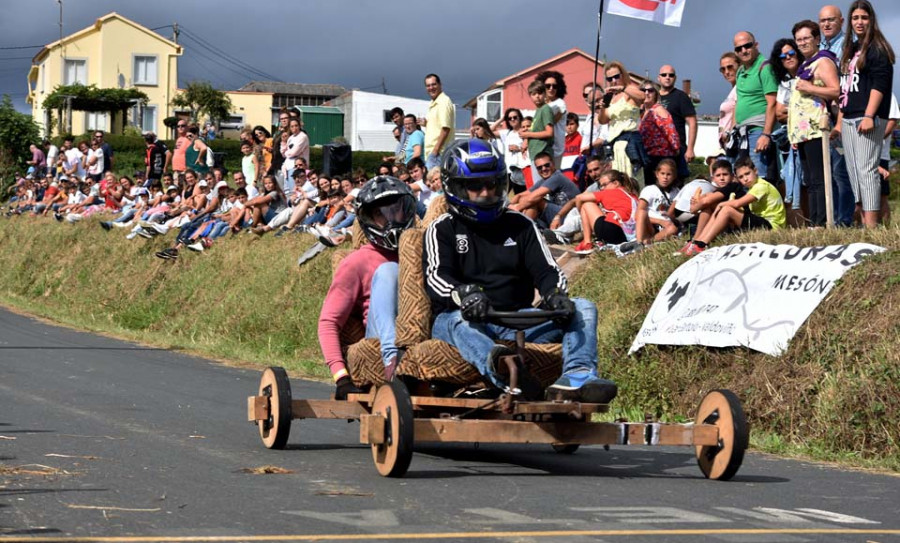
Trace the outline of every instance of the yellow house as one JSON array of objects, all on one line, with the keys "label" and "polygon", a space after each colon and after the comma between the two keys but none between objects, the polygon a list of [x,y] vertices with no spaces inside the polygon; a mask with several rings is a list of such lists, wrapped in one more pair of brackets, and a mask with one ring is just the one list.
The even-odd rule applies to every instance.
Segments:
[{"label": "yellow house", "polygon": [[[34,58],[28,76],[28,101],[33,107],[33,118],[38,125],[44,127],[45,134],[53,133],[54,126],[50,126],[50,112],[42,108],[43,101],[57,86],[74,84],[95,85],[99,88],[138,88],[150,98],[146,104],[136,105],[129,112],[127,121],[143,130],[150,130],[162,135],[167,133],[162,119],[174,115],[170,103],[177,90],[177,59],[182,53],[182,47],[143,26],[113,12],[97,19],[93,25],[45,46]],[[126,121],[121,113],[116,114],[73,111],[71,121],[71,131],[76,134],[98,129],[121,133]]]},{"label": "yellow house", "polygon": [[238,91],[225,91],[232,104],[231,117],[219,121],[220,135],[227,138],[236,139],[241,129],[245,127],[263,126],[267,129],[272,128],[272,114],[273,92]]}]

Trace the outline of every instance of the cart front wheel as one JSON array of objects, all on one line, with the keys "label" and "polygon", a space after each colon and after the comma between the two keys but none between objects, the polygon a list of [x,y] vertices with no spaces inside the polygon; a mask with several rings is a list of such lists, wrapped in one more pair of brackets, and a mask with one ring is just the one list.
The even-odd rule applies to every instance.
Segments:
[{"label": "cart front wheel", "polygon": [[266,448],[273,449],[283,449],[288,441],[292,419],[291,407],[292,399],[290,383],[285,370],[280,367],[268,367],[262,374],[258,395],[267,397],[269,405],[269,415],[267,419],[258,421],[259,434]]},{"label": "cart front wheel", "polygon": [[740,402],[736,395],[728,390],[720,389],[711,392],[705,396],[701,403],[695,420],[695,424],[711,424],[717,427],[719,432],[718,444],[714,446],[696,446],[696,455],[700,469],[707,478],[717,480],[729,480],[736,474],[742,463],[744,452],[749,442],[749,428]]},{"label": "cart front wheel", "polygon": [[372,415],[379,415],[385,418],[385,434],[383,443],[371,445],[373,457],[376,468],[381,475],[387,477],[402,477],[408,469],[412,458],[414,435],[414,424],[412,403],[408,392],[404,384],[397,379],[377,388],[372,409]]}]

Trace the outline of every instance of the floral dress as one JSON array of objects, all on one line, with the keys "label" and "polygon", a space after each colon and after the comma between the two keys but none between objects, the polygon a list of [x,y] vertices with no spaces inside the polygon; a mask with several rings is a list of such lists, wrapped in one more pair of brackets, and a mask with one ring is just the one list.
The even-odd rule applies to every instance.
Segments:
[{"label": "floral dress", "polygon": [[[800,92],[796,88],[796,78],[790,82],[791,93],[788,104],[788,118],[787,122],[789,142],[796,144],[820,138],[830,129],[830,121],[826,101],[819,97]],[[824,82],[816,76],[816,72],[821,62],[832,62],[827,58],[820,58],[811,64],[809,68],[813,75],[812,83],[817,86],[824,86]]]},{"label": "floral dress", "polygon": [[672,117],[666,113],[658,111],[657,105],[646,111],[641,121],[639,130],[641,134],[643,144],[647,154],[653,157],[673,157],[677,155],[680,145],[680,140]]}]

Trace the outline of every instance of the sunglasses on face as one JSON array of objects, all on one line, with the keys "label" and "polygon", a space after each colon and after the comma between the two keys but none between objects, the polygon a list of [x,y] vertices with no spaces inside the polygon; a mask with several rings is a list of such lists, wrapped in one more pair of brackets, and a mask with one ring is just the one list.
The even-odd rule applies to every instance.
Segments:
[{"label": "sunglasses on face", "polygon": [[780,60],[784,60],[795,57],[797,55],[796,51],[791,50],[786,52],[779,55]]},{"label": "sunglasses on face", "polygon": [[507,121],[516,121],[522,119],[518,116],[509,116],[507,119]]},{"label": "sunglasses on face", "polygon": [[655,92],[655,89],[653,88],[642,88],[641,91],[645,93],[650,93]]},{"label": "sunglasses on face", "polygon": [[555,89],[557,88],[557,84],[555,83],[545,83],[545,88],[550,89]]},{"label": "sunglasses on face", "polygon": [[674,73],[661,73],[660,72],[659,77],[664,78],[673,78],[677,75]]},{"label": "sunglasses on face", "polygon": [[606,77],[606,81],[609,82],[611,82],[617,80],[621,78],[621,73],[612,75]]},{"label": "sunglasses on face", "polygon": [[535,168],[539,171],[549,170],[552,166],[552,164],[548,162],[549,163],[540,164],[542,165],[535,164]]},{"label": "sunglasses on face", "polygon": [[743,51],[747,51],[751,50],[754,46],[754,42],[748,42],[741,45],[738,45],[734,47],[734,51],[735,53],[739,53]]},{"label": "sunglasses on face", "polygon": [[720,73],[724,73],[727,71],[733,71],[737,68],[736,67],[735,65],[729,65],[723,66],[719,68]]}]

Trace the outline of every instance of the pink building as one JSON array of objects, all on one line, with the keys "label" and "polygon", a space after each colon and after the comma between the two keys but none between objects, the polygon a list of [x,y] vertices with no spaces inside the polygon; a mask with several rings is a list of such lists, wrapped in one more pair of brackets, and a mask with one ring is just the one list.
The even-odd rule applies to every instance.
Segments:
[{"label": "pink building", "polygon": [[[562,73],[567,87],[566,104],[568,111],[573,112],[583,117],[589,115],[589,107],[582,98],[582,87],[593,79],[595,58],[575,47],[556,56],[497,81],[476,97],[469,100],[463,107],[470,110],[472,120],[482,116],[490,122],[499,119],[507,108],[512,107],[533,112],[535,106],[527,94],[527,87],[541,71],[552,70]],[[601,61],[598,71],[598,82],[605,84],[603,65]],[[645,79],[631,73],[632,82],[639,84]]]}]

